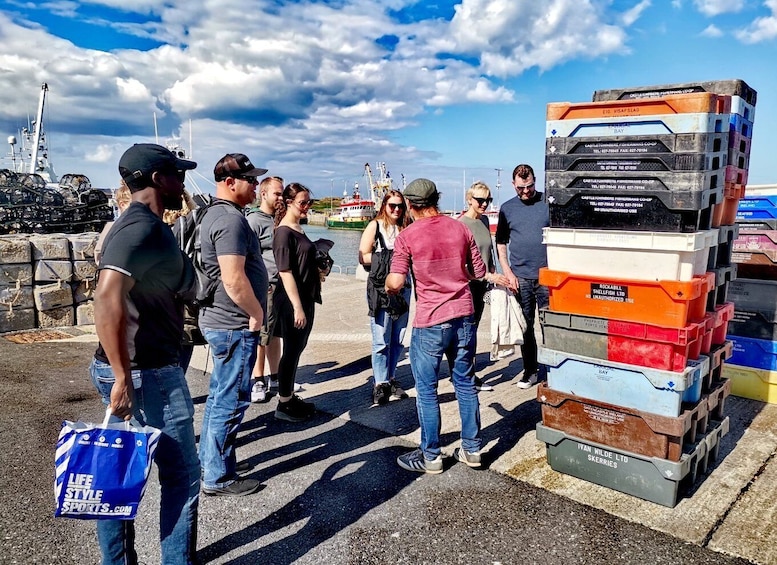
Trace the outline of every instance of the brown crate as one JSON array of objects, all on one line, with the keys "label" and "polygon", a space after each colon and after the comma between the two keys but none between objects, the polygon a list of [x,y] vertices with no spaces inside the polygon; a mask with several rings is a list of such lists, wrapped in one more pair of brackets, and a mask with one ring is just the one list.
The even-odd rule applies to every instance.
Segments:
[{"label": "brown crate", "polygon": [[691,407],[685,408],[679,417],[661,416],[641,411],[582,398],[550,389],[545,382],[538,386],[537,397],[541,404],[543,425],[580,438],[642,455],[674,461],[679,461],[683,451],[683,444],[695,442],[697,432],[702,429],[698,424],[702,419],[706,428],[708,403],[700,401]]}]

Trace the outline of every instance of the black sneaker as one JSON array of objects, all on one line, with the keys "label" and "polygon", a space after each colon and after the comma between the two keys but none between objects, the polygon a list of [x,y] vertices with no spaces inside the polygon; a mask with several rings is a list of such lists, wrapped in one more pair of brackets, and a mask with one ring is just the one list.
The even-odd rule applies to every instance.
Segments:
[{"label": "black sneaker", "polygon": [[392,393],[392,388],[390,383],[382,383],[375,385],[373,391],[373,405],[385,405],[388,403]]},{"label": "black sneaker", "polygon": [[395,379],[390,379],[389,383],[391,388],[391,398],[398,399],[407,399],[409,396],[402,388]]},{"label": "black sneaker", "polygon": [[311,417],[315,412],[315,408],[313,403],[305,402],[298,395],[293,395],[289,401],[283,402],[279,401],[275,413],[275,418],[281,420],[293,422],[301,422]]},{"label": "black sneaker", "polygon": [[252,469],[253,465],[247,460],[245,460],[240,462],[236,463],[235,470],[237,473],[241,473],[246,472]]},{"label": "black sneaker", "polygon": [[259,480],[241,477],[237,479],[232,483],[227,486],[223,487],[210,488],[204,487],[202,489],[203,494],[210,496],[244,496],[252,494],[258,491],[261,485]]}]

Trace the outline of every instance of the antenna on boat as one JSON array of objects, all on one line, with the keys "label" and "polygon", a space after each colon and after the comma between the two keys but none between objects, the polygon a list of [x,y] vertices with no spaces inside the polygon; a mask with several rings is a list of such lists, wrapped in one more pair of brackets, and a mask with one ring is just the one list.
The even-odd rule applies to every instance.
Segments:
[{"label": "antenna on boat", "polygon": [[155,142],[158,146],[159,140],[157,123],[157,119],[156,112],[154,112],[153,115],[154,130],[155,136]]}]

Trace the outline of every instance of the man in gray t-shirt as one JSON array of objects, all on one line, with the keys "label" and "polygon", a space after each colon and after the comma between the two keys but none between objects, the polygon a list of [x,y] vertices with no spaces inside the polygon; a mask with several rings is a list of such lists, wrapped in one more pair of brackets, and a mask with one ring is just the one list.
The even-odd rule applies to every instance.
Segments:
[{"label": "man in gray t-shirt", "polygon": [[[263,261],[268,273],[269,283],[265,321],[261,330],[256,363],[253,370],[253,385],[251,395],[251,402],[265,402],[269,389],[274,384],[277,388],[277,376],[281,350],[279,337],[274,337],[275,316],[273,308],[273,296],[278,280],[278,271],[273,250],[273,242],[275,227],[275,204],[282,199],[284,187],[281,177],[267,176],[259,184],[260,206],[248,210],[246,217],[250,226],[257,235]],[[270,368],[269,382],[265,382],[265,359]]]},{"label": "man in gray t-shirt", "polygon": [[242,418],[250,402],[252,368],[255,362],[258,337],[265,316],[268,281],[267,271],[261,257],[258,239],[245,218],[243,208],[256,199],[257,176],[267,173],[266,169],[256,168],[244,154],[226,154],[215,166],[216,195],[202,219],[200,238],[203,268],[211,278],[220,280],[211,303],[200,307],[199,326],[210,346],[213,362],[209,392],[204,412],[200,443],[200,460],[203,471],[203,494],[208,495],[246,495],[256,492],[260,485],[259,480],[240,477],[236,469],[235,441]]}]

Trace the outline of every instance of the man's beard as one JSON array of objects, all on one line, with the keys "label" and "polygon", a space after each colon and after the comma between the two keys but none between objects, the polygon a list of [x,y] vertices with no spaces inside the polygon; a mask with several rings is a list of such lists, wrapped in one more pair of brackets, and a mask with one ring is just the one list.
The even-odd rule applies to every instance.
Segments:
[{"label": "man's beard", "polygon": [[162,203],[165,209],[172,210],[181,210],[183,207],[183,195],[167,194],[162,194]]}]

